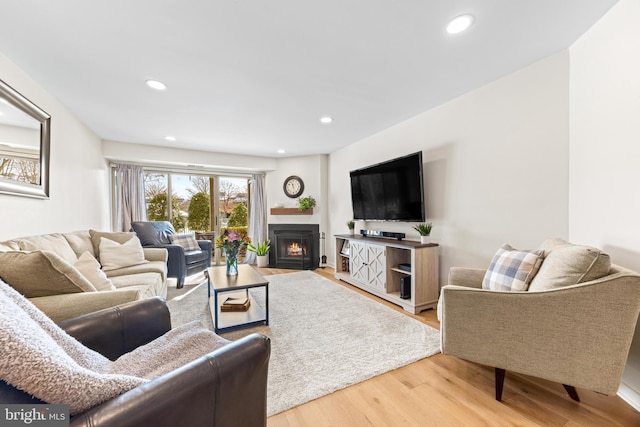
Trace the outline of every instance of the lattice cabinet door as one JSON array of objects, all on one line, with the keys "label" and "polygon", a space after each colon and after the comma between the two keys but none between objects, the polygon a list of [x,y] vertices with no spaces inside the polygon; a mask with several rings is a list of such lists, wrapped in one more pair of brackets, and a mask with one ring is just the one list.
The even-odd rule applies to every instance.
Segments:
[{"label": "lattice cabinet door", "polygon": [[371,286],[382,291],[386,290],[386,255],[384,246],[376,245],[367,245],[367,262],[368,266],[367,273],[367,283]]},{"label": "lattice cabinet door", "polygon": [[367,283],[368,273],[367,253],[366,248],[369,245],[352,241],[350,243],[350,251],[351,273],[352,277],[360,282]]}]

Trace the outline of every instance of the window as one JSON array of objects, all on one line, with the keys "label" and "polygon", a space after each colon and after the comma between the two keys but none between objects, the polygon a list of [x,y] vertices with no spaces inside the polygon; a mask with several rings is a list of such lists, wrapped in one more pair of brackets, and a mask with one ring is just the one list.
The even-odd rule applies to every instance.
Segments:
[{"label": "window", "polygon": [[[170,221],[177,232],[196,232],[196,237],[201,238],[201,234],[214,241],[216,237],[228,230],[244,235],[248,235],[249,211],[250,198],[249,194],[248,177],[208,175],[194,175],[154,170],[148,170],[145,174],[145,194],[148,221]],[[224,251],[214,250],[214,263],[224,263]],[[243,249],[239,255],[239,262],[243,261],[247,251]]]}]

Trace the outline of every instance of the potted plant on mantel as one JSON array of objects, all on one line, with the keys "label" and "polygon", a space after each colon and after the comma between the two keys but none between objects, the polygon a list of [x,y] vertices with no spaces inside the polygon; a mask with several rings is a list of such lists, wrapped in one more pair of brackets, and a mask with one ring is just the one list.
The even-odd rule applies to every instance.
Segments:
[{"label": "potted plant on mantel", "polygon": [[430,235],[432,228],[432,223],[428,222],[430,223],[424,223],[418,224],[413,228],[419,233],[421,237],[420,238],[421,243],[429,243],[430,241]]},{"label": "potted plant on mantel", "polygon": [[352,220],[351,220],[346,223],[348,227],[350,236],[351,235],[354,235],[355,222]]},{"label": "potted plant on mantel", "polygon": [[270,247],[270,240],[266,240],[264,241],[258,241],[255,245],[251,243],[248,244],[247,249],[248,250],[255,253],[257,257],[257,267],[268,267],[268,254]]},{"label": "potted plant on mantel", "polygon": [[304,211],[308,209],[310,209],[316,206],[316,200],[311,196],[306,196],[308,197],[299,198],[298,201],[298,207],[299,211]]}]

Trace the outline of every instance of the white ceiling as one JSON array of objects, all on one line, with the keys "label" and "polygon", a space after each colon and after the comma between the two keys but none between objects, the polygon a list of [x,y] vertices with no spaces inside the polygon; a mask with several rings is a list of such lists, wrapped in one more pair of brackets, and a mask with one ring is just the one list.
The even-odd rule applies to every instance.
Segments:
[{"label": "white ceiling", "polygon": [[[312,2],[303,0],[21,0],[0,0],[0,50],[75,114],[102,139],[219,152],[275,157],[328,153],[380,131],[565,48],[569,46],[615,4],[616,0],[333,0]],[[453,36],[443,31],[448,21],[461,13],[473,13],[476,21],[469,31]],[[169,87],[162,93],[145,86],[145,79],[158,79]],[[327,114],[335,119],[331,125],[322,125],[318,119]],[[176,143],[164,140],[167,134],[177,137]],[[285,155],[276,154],[277,149],[287,150]]]}]

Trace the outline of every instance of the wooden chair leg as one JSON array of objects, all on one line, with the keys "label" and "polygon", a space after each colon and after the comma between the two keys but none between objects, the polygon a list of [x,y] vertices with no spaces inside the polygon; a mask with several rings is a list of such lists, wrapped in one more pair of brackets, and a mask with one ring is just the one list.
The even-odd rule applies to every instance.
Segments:
[{"label": "wooden chair leg", "polygon": [[505,376],[506,372],[504,369],[499,368],[495,368],[495,396],[497,401],[501,401]]},{"label": "wooden chair leg", "polygon": [[575,401],[580,402],[580,400],[577,391],[574,386],[571,386],[564,384],[563,385],[565,389],[568,393],[571,398]]}]

